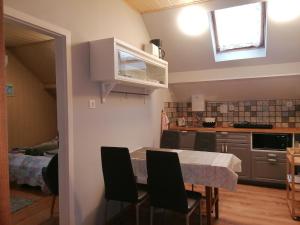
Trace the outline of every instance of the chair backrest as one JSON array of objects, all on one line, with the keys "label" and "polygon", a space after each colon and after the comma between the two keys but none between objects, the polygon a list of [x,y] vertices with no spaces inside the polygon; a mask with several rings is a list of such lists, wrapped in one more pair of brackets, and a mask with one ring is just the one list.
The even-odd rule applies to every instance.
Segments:
[{"label": "chair backrest", "polygon": [[195,140],[196,136],[196,132],[192,132],[188,131],[189,132],[183,131],[181,131],[179,136],[180,136],[179,139],[179,149],[186,150],[194,150]]},{"label": "chair backrest", "polygon": [[175,149],[179,149],[179,139],[180,141],[179,135],[180,135],[178,131],[166,130],[164,130],[161,137],[160,147],[163,148]]},{"label": "chair backrest", "polygon": [[147,162],[148,184],[148,192],[150,196],[150,201],[151,205],[158,208],[162,208],[172,210],[179,212],[186,213],[188,210],[187,194],[186,193],[180,166],[179,159],[177,153],[171,152],[154,151],[148,150],[146,153]]},{"label": "chair backrest", "polygon": [[58,171],[58,154],[56,154],[51,160],[46,168],[43,168],[42,173],[43,179],[51,193],[55,195],[58,195],[59,191]]},{"label": "chair backrest", "polygon": [[102,167],[104,179],[105,187],[105,196],[107,200],[112,200],[130,202],[137,202],[138,198],[138,194],[137,187],[133,171],[129,152],[128,148],[116,147],[101,147],[101,153]]},{"label": "chair backrest", "polygon": [[194,150],[199,151],[205,151],[212,152],[216,152],[216,133],[214,132],[197,132],[196,135],[195,141]]}]

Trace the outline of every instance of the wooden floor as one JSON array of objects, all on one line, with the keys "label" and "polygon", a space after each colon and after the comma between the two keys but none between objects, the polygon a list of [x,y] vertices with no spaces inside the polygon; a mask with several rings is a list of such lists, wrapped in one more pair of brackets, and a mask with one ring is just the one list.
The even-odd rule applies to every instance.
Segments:
[{"label": "wooden floor", "polygon": [[39,190],[28,188],[13,187],[11,190],[11,196],[21,197],[32,200],[34,203],[12,214],[12,224],[15,225],[59,225],[58,218],[58,204],[56,204],[55,213],[53,217],[54,218],[50,218],[50,209],[51,205],[52,197],[44,194]]},{"label": "wooden floor", "polygon": [[[215,221],[214,225],[300,225],[300,222],[292,220],[289,213],[286,202],[286,195],[285,190],[267,188],[244,185],[238,185],[238,189],[237,192],[220,191],[220,219]],[[58,207],[56,206],[56,213],[53,219],[49,219],[50,213],[51,197],[42,195],[41,193],[24,191],[17,189],[12,189],[12,195],[28,198],[34,201],[33,204],[19,211],[12,215],[13,221],[13,225],[58,225]],[[182,216],[167,212],[163,218],[162,213],[158,211],[155,215],[154,225],[176,225],[185,224],[184,218]],[[123,225],[135,225],[135,219],[134,210],[130,210],[129,212],[122,215],[121,218]],[[149,225],[149,208],[147,205],[141,208],[141,221],[140,225]],[[196,215],[192,219],[191,225],[199,224]],[[110,224],[119,224],[119,218],[118,218]],[[197,186],[196,190],[201,190],[201,188]],[[205,225],[205,218],[203,221],[203,225]]]},{"label": "wooden floor", "polygon": [[[300,225],[300,221],[294,221],[290,216],[286,202],[286,194],[285,190],[267,188],[244,185],[238,185],[238,189],[237,192],[230,192],[222,190],[220,192],[220,219],[214,221],[214,225],[296,225]],[[183,216],[168,212],[163,217],[163,213],[158,212],[155,216],[154,225],[173,225],[186,224]],[[134,210],[130,210],[132,211],[121,217],[122,223],[124,225],[131,225],[135,224]],[[141,209],[141,221],[140,225],[149,225],[149,208],[146,206]],[[197,215],[192,218],[191,225],[199,224]],[[115,224],[119,224],[119,218],[112,222]],[[205,218],[203,218],[203,225],[205,225]]]}]

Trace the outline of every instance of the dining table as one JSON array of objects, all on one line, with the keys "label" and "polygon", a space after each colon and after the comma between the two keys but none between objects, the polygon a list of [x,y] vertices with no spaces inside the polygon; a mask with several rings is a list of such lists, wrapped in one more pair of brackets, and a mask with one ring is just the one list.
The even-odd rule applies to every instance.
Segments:
[{"label": "dining table", "polygon": [[223,188],[231,191],[235,191],[237,187],[238,176],[237,172],[241,172],[241,160],[234,155],[229,153],[210,152],[189,150],[158,148],[148,147],[142,147],[130,153],[134,173],[137,178],[137,183],[147,184],[146,150],[159,151],[175,152],[178,154],[184,182],[195,185],[201,185],[205,186],[206,213],[207,217],[207,225],[212,225],[212,212],[215,211],[215,218],[219,219],[219,188]]}]

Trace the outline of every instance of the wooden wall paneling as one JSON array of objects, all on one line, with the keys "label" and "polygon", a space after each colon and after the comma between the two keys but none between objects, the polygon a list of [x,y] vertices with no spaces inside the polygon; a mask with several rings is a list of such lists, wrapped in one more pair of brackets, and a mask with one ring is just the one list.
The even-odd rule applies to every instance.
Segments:
[{"label": "wooden wall paneling", "polygon": [[158,11],[171,8],[184,6],[187,5],[210,1],[212,0],[125,0],[128,4],[141,13],[146,13],[151,12]]},{"label": "wooden wall paneling", "polygon": [[39,144],[45,141],[48,141],[57,135],[57,114],[56,99],[45,90],[44,85],[38,78],[38,76],[26,67],[12,52],[8,50],[6,54],[8,55],[8,64],[6,69],[7,77],[7,83],[13,85],[14,91],[14,96],[8,96],[7,99],[8,125],[8,143],[9,149],[19,147],[30,146]]},{"label": "wooden wall paneling", "polygon": [[10,225],[10,204],[9,200],[10,198],[9,183],[8,162],[7,139],[7,126],[6,103],[6,98],[4,90],[5,82],[4,59],[5,51],[4,47],[3,14],[3,2],[4,1],[0,0],[0,225]]},{"label": "wooden wall paneling", "polygon": [[53,40],[53,38],[49,36],[36,32],[11,21],[5,21],[4,25],[5,33],[5,46],[8,47],[18,47],[30,44],[34,44],[34,43],[46,41]]}]

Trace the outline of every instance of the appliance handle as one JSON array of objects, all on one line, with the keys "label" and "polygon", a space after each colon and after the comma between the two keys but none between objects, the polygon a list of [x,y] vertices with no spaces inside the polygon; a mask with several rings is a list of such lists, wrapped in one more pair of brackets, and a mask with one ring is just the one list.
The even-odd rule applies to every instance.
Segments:
[{"label": "appliance handle", "polygon": [[276,163],[277,161],[277,159],[272,159],[270,158],[266,160],[270,161],[268,162]]}]

